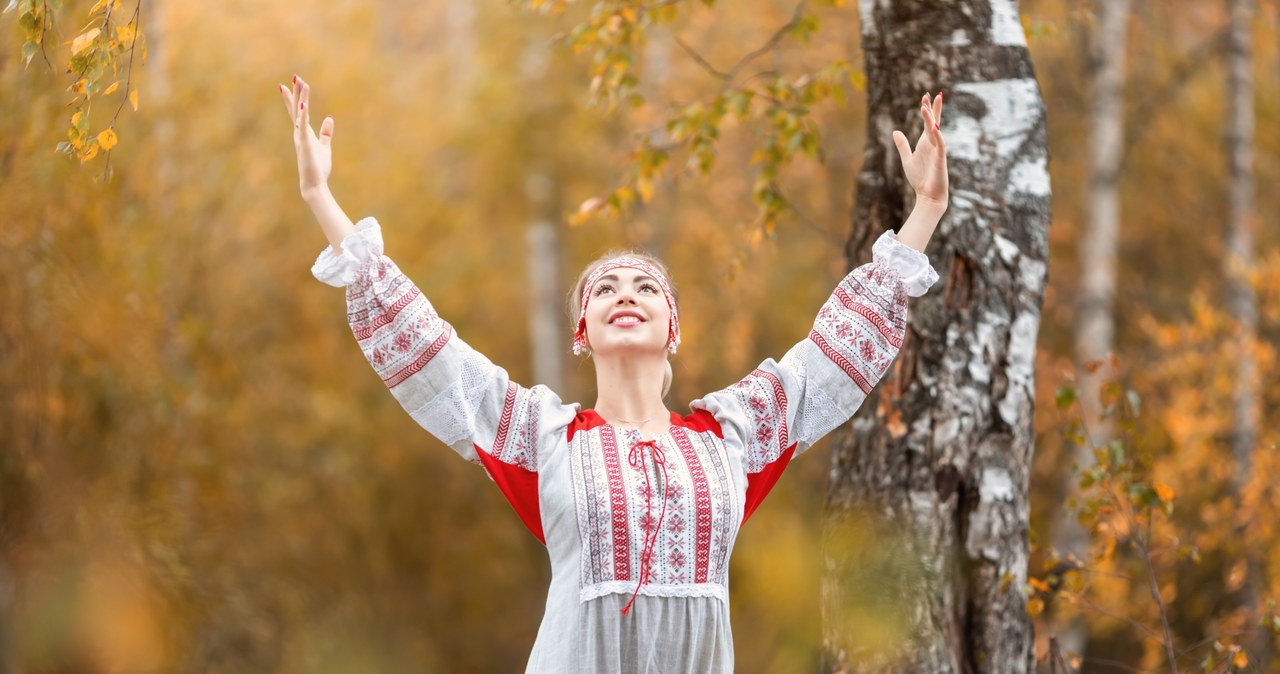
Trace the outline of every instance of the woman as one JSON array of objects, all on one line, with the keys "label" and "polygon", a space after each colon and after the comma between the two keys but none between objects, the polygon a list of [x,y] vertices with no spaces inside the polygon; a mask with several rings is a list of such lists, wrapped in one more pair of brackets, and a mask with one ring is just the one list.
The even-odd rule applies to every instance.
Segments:
[{"label": "woman", "polygon": [[666,270],[653,258],[632,254],[604,257],[586,268],[573,293],[574,352],[588,354],[595,365],[598,397],[592,410],[565,404],[543,385],[525,389],[459,339],[412,282],[384,254],[379,224],[370,217],[353,224],[328,191],[334,121],[326,117],[317,135],[309,124],[309,85],[295,76],[293,88],[279,87],[293,123],[301,191],[330,241],[311,270],[319,280],[346,289],[349,321],[363,352],[403,408],[421,425],[465,458],[482,465],[532,532],[547,548],[553,572],[544,616],[527,668],[527,672],[733,672],[733,654],[728,605],[728,561],[739,527],[764,498],[793,456],[848,420],[894,359],[905,333],[908,296],[921,296],[938,278],[922,252],[945,208],[948,193],[944,146],[938,123],[943,96],[922,98],[920,111],[926,130],[913,153],[901,131],[893,134],[909,181],[917,193],[916,207],[898,235],[886,231],[873,246],[874,261],[850,272],[823,306],[810,333],[778,362],[770,358],[738,383],[693,402],[687,416],[668,411],[663,401],[671,377],[667,358],[680,343],[677,295]]}]

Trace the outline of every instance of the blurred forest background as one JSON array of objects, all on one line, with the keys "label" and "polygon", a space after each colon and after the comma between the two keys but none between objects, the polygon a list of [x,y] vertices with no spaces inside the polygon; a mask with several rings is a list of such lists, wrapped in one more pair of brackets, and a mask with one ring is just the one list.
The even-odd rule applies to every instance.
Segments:
[{"label": "blurred forest background", "polygon": [[[525,383],[554,383],[566,400],[594,402],[591,365],[568,356],[569,318],[555,323],[563,361],[535,357],[533,307],[560,303],[581,266],[607,248],[641,246],[667,259],[681,292],[685,346],[674,360],[673,408],[730,383],[805,336],[816,310],[845,270],[843,250],[865,134],[857,5],[814,7],[821,28],[767,57],[780,70],[849,61],[846,98],[812,107],[822,159],[798,158],[779,175],[793,208],[765,227],[753,198],[755,128],[726,121],[710,174],[676,164],[652,185],[653,199],[622,216],[569,223],[583,202],[614,190],[630,168],[633,134],[720,85],[672,37],[676,36],[714,64],[732,63],[791,18],[794,2],[691,4],[672,24],[653,30],[637,56],[643,105],[612,110],[588,105],[589,64],[555,39],[584,17],[585,5],[555,17],[499,0],[268,2],[146,0],[140,18],[149,54],[124,86],[74,122],[94,137],[115,122],[109,182],[102,153],[82,163],[57,151],[72,124],[66,58],[93,1],[66,0],[47,54],[23,63],[23,29],[11,12],[0,30],[0,549],[0,672],[502,672],[522,670],[541,617],[549,571],[542,551],[484,475],[415,426],[369,369],[346,326],[342,292],[313,280],[308,269],[326,242],[298,194],[291,130],[276,87],[298,72],[312,84],[313,123],[335,116],[333,192],[352,217],[378,216],[391,255],[465,339]],[[1261,384],[1259,435],[1244,499],[1233,498],[1232,399],[1239,336],[1226,311],[1225,1],[1133,1],[1124,90],[1125,159],[1121,173],[1113,377],[1130,395],[1132,447],[1161,488],[1152,571],[1180,650],[1198,665],[1257,626],[1240,593],[1280,598],[1280,402],[1275,351],[1280,335],[1280,2],[1260,0],[1253,18],[1256,200],[1252,221],[1259,320],[1253,353]],[[1106,524],[1093,528],[1095,584],[1059,602],[1047,545],[1065,513],[1081,273],[1094,262],[1079,252],[1087,195],[1090,2],[1024,0],[1019,7],[1048,112],[1053,196],[1050,269],[1039,342],[1036,458],[1032,480],[1033,587],[1027,589],[1041,653],[1079,615],[1089,636],[1084,671],[1159,670],[1160,611]],[[821,535],[828,452],[824,444],[798,462],[741,534],[733,563],[732,612],[739,672],[813,671],[820,648]],[[530,279],[538,250],[557,258]],[[115,109],[136,88],[137,108]],[[1265,569],[1250,575],[1246,549]]]}]

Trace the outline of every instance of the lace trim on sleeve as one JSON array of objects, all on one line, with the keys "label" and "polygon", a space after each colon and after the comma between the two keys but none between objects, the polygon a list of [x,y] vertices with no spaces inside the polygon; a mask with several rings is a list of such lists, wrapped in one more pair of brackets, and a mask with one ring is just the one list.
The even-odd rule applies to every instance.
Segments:
[{"label": "lace trim on sleeve", "polygon": [[918,297],[922,295],[937,282],[939,277],[931,265],[928,256],[898,241],[894,232],[890,230],[883,233],[873,246],[873,260],[886,263],[901,275],[909,296]]},{"label": "lace trim on sleeve", "polygon": [[326,246],[319,255],[311,270],[312,274],[319,280],[334,287],[345,287],[355,280],[359,268],[364,264],[381,256],[384,250],[384,244],[379,224],[374,217],[367,217],[356,223],[356,230],[345,237],[340,244],[343,251],[341,255],[335,253],[332,246]]}]

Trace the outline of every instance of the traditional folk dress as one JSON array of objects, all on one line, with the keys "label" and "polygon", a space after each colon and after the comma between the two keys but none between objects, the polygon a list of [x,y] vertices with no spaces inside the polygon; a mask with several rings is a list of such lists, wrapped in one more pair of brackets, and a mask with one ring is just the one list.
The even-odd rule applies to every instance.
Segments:
[{"label": "traditional folk dress", "polygon": [[361,350],[396,399],[417,423],[469,461],[481,465],[549,555],[552,575],[543,619],[526,670],[532,673],[613,672],[684,673],[733,672],[734,654],[729,619],[729,560],[739,528],[761,502],[793,457],[848,420],[889,367],[904,338],[909,296],[921,296],[938,278],[927,258],[886,232],[873,246],[873,261],[848,273],[822,307],[809,334],[778,361],[769,358],[739,382],[692,402],[688,416],[672,413],[670,430],[648,441],[635,429],[613,427],[592,410],[565,403],[545,386],[523,387],[460,339],[413,282],[385,255],[379,223],[367,217],[341,242],[342,256],[325,247],[311,271],[321,281],[346,290],[349,323]]}]

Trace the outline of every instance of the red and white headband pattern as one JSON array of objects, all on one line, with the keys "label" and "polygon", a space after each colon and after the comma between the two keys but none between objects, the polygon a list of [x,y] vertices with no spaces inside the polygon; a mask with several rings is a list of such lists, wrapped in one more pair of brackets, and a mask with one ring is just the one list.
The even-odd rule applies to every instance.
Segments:
[{"label": "red and white headband pattern", "polygon": [[573,344],[573,354],[579,355],[587,351],[586,334],[586,309],[593,288],[602,275],[612,270],[623,267],[636,269],[651,277],[660,285],[670,310],[669,333],[667,348],[671,353],[675,353],[680,342],[680,336],[678,315],[671,286],[666,276],[653,264],[643,259],[630,256],[624,256],[611,259],[602,264],[591,273],[583,287],[580,305],[580,312],[575,328]]}]

